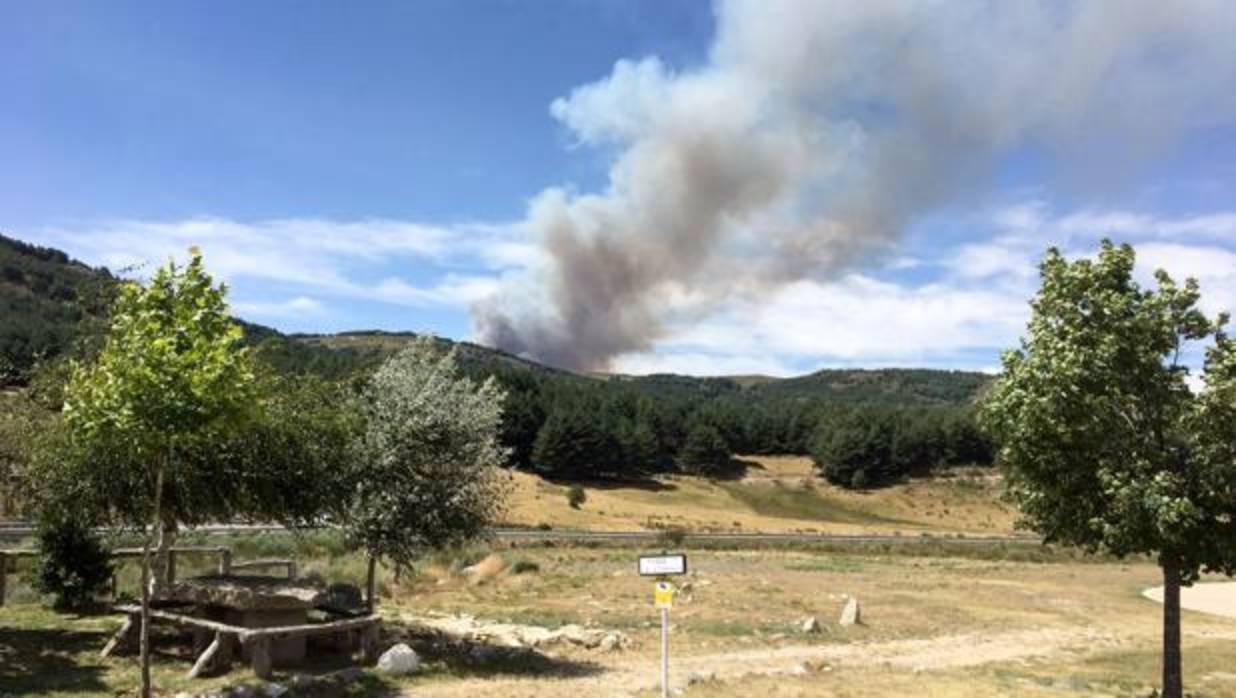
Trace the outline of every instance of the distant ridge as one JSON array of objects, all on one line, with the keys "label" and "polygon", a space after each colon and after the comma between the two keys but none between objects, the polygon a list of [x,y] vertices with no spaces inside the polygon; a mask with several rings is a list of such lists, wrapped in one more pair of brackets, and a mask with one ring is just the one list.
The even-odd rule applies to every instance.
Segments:
[{"label": "distant ridge", "polygon": [[[480,372],[523,371],[584,381],[617,380],[648,394],[706,398],[741,395],[825,401],[841,404],[869,404],[899,406],[966,404],[980,394],[993,377],[984,373],[916,368],[826,369],[788,379],[761,375],[703,377],[672,374],[576,374],[506,352],[472,343],[438,338],[443,347],[455,347],[464,366]],[[34,365],[72,353],[99,336],[105,326],[107,306],[120,280],[105,268],[92,268],[55,249],[36,246],[0,234],[0,386],[21,384]],[[286,333],[240,319],[248,341],[262,358],[281,371],[314,373],[330,378],[341,378],[369,371],[420,334],[379,330],[359,330],[328,334]]]}]

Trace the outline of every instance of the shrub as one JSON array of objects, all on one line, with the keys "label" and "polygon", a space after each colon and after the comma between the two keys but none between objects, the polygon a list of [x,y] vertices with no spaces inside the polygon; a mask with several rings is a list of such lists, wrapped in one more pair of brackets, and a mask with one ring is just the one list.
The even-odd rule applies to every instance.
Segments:
[{"label": "shrub", "polygon": [[540,571],[539,565],[535,562],[527,560],[519,560],[514,563],[511,570],[513,574],[535,573]]},{"label": "shrub", "polygon": [[572,485],[568,490],[566,495],[569,506],[574,509],[578,509],[587,501],[587,496],[583,487],[579,485]]},{"label": "shrub", "polygon": [[113,572],[109,553],[97,535],[89,528],[73,520],[40,523],[38,534],[38,546],[41,554],[34,585],[40,592],[54,596],[54,606],[59,609],[79,609],[87,607],[108,584]]}]

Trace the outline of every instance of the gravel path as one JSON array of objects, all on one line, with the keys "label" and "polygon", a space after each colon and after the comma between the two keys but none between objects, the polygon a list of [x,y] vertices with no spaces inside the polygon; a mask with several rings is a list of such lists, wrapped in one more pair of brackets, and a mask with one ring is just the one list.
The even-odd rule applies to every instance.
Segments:
[{"label": "gravel path", "polygon": [[[1098,647],[1118,646],[1120,638],[1083,628],[1010,631],[1004,633],[947,635],[927,638],[830,645],[772,647],[678,656],[672,660],[671,681],[673,690],[684,689],[693,675],[726,680],[750,676],[832,672],[833,667],[886,665],[915,671],[969,667],[990,663],[1024,660],[1072,654],[1077,657]],[[468,698],[475,696],[501,696],[509,698],[623,698],[657,689],[656,657],[632,658],[598,653],[596,674],[574,678],[471,678],[436,686],[420,686],[406,693],[405,697]]]},{"label": "gravel path", "polygon": [[[1218,583],[1202,583],[1181,590],[1181,604],[1182,608],[1210,614],[1236,618],[1236,582],[1222,582]],[[1148,588],[1143,592],[1143,596],[1159,603],[1163,601],[1163,586]]]}]

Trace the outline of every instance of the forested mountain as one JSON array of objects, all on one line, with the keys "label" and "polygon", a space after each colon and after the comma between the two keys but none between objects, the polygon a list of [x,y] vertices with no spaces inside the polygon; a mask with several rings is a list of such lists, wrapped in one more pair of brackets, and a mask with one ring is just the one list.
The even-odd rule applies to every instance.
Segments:
[{"label": "forested mountain", "polygon": [[40,359],[55,357],[69,350],[76,343],[103,329],[102,319],[111,300],[116,279],[105,269],[94,269],[72,259],[59,250],[35,246],[0,235],[0,386],[20,380]]},{"label": "forested mountain", "polygon": [[[462,370],[478,378],[495,377],[507,392],[503,430],[513,464],[562,478],[627,477],[658,470],[689,468],[702,473],[725,468],[717,453],[813,453],[826,476],[844,484],[867,486],[940,465],[991,461],[991,446],[974,426],[971,405],[991,379],[980,373],[920,369],[824,370],[791,379],[762,376],[696,377],[666,374],[639,376],[570,373],[481,345],[440,339],[443,349],[455,347]],[[58,251],[0,237],[0,387],[25,384],[33,375],[64,374],[55,367],[65,356],[86,355],[100,343],[109,304],[120,281],[109,270],[91,268]],[[282,374],[309,374],[358,386],[383,360],[415,337],[414,333],[363,331],[327,335],[287,334],[241,320],[248,342],[260,359]]]}]

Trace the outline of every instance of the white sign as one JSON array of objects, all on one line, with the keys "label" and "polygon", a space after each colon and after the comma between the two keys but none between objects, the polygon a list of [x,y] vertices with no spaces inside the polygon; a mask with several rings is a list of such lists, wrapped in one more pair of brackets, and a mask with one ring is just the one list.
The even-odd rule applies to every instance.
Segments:
[{"label": "white sign", "polygon": [[684,575],[687,571],[687,563],[686,556],[682,554],[673,554],[675,555],[644,556],[639,557],[639,575],[646,576]]}]

